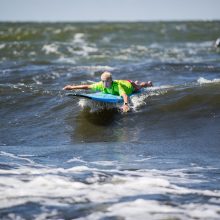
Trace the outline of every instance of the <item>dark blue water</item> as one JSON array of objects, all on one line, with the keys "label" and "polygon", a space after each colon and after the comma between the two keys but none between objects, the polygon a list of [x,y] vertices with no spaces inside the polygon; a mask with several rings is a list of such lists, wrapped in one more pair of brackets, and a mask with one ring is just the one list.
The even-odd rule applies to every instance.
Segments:
[{"label": "dark blue water", "polygon": [[[142,23],[0,23],[0,190],[0,219],[7,219],[220,219],[220,214],[220,85],[220,50],[214,47],[214,42],[219,36],[220,22],[166,22]],[[100,80],[100,75],[104,70],[111,71],[115,79],[152,80],[155,86],[130,100],[132,111],[126,114],[120,112],[120,106],[102,105],[85,99],[68,97],[62,89],[66,84],[88,84]]]}]

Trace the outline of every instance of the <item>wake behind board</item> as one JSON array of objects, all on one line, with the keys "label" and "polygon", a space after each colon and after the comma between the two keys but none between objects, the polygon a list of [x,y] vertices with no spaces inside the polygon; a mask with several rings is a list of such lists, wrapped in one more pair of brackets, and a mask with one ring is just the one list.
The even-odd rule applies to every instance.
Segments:
[{"label": "wake behind board", "polygon": [[[87,93],[89,94],[84,93],[78,94],[80,93],[68,93],[67,96],[72,96],[81,97],[93,100],[94,101],[102,102],[107,103],[121,103],[123,102],[123,98],[120,96],[110,94],[106,94],[101,92],[97,92],[95,93]],[[130,97],[134,96],[136,94],[140,94],[141,92],[142,91],[135,93],[134,93],[129,96]]]}]

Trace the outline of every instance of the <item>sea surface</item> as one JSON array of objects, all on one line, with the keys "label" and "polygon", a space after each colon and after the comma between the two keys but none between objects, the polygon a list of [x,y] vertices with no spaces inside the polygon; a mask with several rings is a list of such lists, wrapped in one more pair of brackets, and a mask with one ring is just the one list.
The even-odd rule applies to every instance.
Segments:
[{"label": "sea surface", "polygon": [[[220,35],[220,21],[201,21],[196,22],[153,22],[117,23],[0,23],[0,219],[9,220],[37,219],[124,220],[142,219],[159,220],[220,219],[220,49],[214,48],[214,42]],[[131,113],[121,113],[119,105],[103,105],[80,98],[68,97],[62,88],[68,84],[89,84],[100,80],[100,75],[104,70],[112,72],[114,79],[126,79],[144,81],[151,80],[155,86],[130,99]]]}]

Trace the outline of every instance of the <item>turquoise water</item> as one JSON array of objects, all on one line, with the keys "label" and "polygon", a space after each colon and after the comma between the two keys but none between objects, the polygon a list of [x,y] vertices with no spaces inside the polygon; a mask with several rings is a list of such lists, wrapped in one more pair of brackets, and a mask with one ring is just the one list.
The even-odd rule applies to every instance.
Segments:
[{"label": "turquoise water", "polygon": [[[131,23],[0,23],[0,196],[0,219],[160,219],[220,219],[220,164],[219,160],[220,114],[220,51],[214,47],[214,42],[219,36],[220,22],[173,22]],[[119,110],[120,106],[104,105],[79,98],[68,97],[62,89],[66,84],[92,83],[100,80],[100,74],[106,70],[112,72],[114,79],[151,80],[154,84],[153,89],[146,89],[144,93],[130,100],[132,111],[123,115]]]}]

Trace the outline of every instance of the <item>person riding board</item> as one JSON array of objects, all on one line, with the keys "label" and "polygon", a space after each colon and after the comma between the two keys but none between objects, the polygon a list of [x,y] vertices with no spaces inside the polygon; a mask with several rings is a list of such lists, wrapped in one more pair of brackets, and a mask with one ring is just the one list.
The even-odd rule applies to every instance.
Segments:
[{"label": "person riding board", "polygon": [[112,74],[106,71],[101,74],[101,81],[90,85],[68,85],[63,88],[65,90],[85,89],[90,89],[94,91],[100,91],[107,94],[120,95],[123,99],[124,103],[122,107],[123,112],[128,112],[130,109],[128,104],[129,100],[128,95],[129,95],[140,90],[141,88],[154,86],[153,85],[151,81],[146,82],[142,82],[140,83],[137,81],[134,82],[130,80],[113,80],[112,78]]}]

